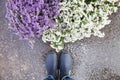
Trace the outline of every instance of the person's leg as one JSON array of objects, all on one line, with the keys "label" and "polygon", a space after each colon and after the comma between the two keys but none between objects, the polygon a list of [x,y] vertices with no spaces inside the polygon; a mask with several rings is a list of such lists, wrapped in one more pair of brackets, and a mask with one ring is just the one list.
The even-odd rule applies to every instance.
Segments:
[{"label": "person's leg", "polygon": [[48,75],[44,80],[55,80],[53,76],[52,75]]},{"label": "person's leg", "polygon": [[55,53],[51,52],[47,55],[46,59],[46,63],[44,64],[46,64],[47,76],[44,80],[56,80],[56,76],[57,64],[57,55]]},{"label": "person's leg", "polygon": [[68,76],[66,76],[61,79],[63,80],[75,80],[73,79]]},{"label": "person's leg", "polygon": [[59,63],[60,73],[60,80],[73,80],[73,79],[69,77],[71,69],[72,69],[72,66],[73,62],[71,56],[66,52],[62,52],[60,56],[60,63],[59,61],[60,65]]}]

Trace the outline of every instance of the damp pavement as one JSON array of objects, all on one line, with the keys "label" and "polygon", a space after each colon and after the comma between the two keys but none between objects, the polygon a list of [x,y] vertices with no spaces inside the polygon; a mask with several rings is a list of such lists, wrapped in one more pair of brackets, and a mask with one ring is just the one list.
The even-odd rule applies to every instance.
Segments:
[{"label": "damp pavement", "polygon": [[[72,43],[66,44],[66,45],[64,50],[68,51],[71,55],[74,61],[73,68],[71,72],[71,77],[72,77],[76,80],[120,80],[120,7],[116,14],[115,13],[110,16],[111,21],[112,20],[111,24],[107,26],[103,29],[101,30],[107,35],[103,38],[100,38],[93,36],[91,38],[87,38],[83,40],[79,41],[74,42],[76,43]],[[41,39],[36,39],[36,43],[35,44],[34,49],[32,49],[28,46],[28,42],[26,41],[19,40],[18,36],[17,36],[12,32],[8,29],[8,22],[5,18],[5,0],[0,0],[0,80],[43,80],[46,75],[45,62],[45,58],[47,54],[48,51],[53,50],[48,44],[44,44]]]}]

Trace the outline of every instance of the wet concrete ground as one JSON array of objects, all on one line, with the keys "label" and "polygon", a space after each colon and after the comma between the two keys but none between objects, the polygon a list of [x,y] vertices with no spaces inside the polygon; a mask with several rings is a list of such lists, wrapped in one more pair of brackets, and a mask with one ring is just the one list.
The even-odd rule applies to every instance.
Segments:
[{"label": "wet concrete ground", "polygon": [[[107,26],[103,29],[101,30],[107,35],[103,38],[100,38],[92,36],[91,38],[87,38],[83,40],[75,42],[75,43],[66,44],[66,46],[65,50],[67,50],[71,55],[74,61],[72,72],[71,76],[76,80],[120,80],[120,10],[119,8],[118,12],[113,14],[110,18],[112,20],[111,24]],[[28,46],[27,41],[25,41],[19,40],[18,36],[15,35],[7,28],[8,24],[7,20],[5,18],[5,0],[0,0],[0,80],[43,80],[46,74],[45,65],[44,63],[46,55],[48,51],[52,50],[52,48],[50,48],[48,44],[44,44],[41,39],[36,39],[36,41],[35,46],[33,50]]]}]

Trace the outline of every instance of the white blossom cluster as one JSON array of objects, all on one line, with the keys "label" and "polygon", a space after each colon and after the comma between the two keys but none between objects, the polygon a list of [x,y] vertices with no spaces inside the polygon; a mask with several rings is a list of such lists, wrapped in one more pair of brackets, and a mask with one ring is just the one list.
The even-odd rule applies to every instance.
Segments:
[{"label": "white blossom cluster", "polygon": [[[57,25],[58,23],[57,28],[59,29],[50,29],[44,32],[42,38],[43,41],[46,42],[50,42],[51,47],[55,49],[56,49],[57,53],[58,52],[64,48],[64,44],[70,42],[75,42],[76,40],[80,40],[86,37],[90,37],[92,35],[100,37],[104,37],[104,32],[103,34],[100,30],[106,26],[104,25],[108,25],[111,21],[108,16],[108,15],[112,14],[112,13],[117,11],[118,7],[116,4],[116,0],[92,0],[88,4],[86,0],[62,0],[60,4],[61,8],[60,9],[60,14],[58,19],[56,19]],[[91,0],[87,0],[89,1]]]}]

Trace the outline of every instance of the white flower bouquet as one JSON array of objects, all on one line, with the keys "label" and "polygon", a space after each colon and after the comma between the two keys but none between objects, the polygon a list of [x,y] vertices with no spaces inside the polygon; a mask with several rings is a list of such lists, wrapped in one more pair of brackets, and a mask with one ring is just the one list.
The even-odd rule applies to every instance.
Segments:
[{"label": "white flower bouquet", "polygon": [[57,25],[57,29],[50,29],[46,30],[43,34],[42,39],[44,42],[50,42],[51,47],[55,49],[56,49],[57,53],[58,52],[64,48],[64,45],[65,43],[74,42],[77,40],[80,40],[86,37],[90,37],[92,35],[100,37],[104,37],[104,32],[103,34],[100,30],[106,26],[104,25],[108,25],[111,21],[108,16],[109,15],[113,14],[112,13],[117,11],[119,2],[118,2],[115,0],[62,0],[60,3],[59,17],[56,19]]}]

